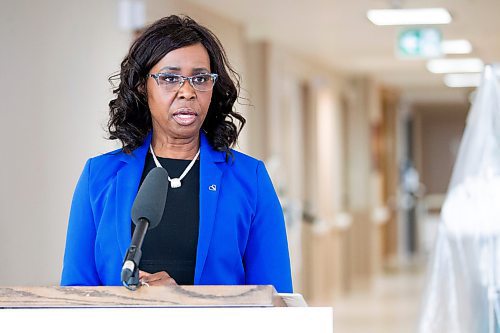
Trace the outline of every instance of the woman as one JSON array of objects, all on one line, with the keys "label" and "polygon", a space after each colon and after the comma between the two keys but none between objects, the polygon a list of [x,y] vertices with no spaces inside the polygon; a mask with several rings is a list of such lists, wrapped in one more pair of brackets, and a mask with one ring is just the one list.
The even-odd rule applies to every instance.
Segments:
[{"label": "woman", "polygon": [[[140,278],[149,285],[184,284],[272,284],[279,292],[291,292],[292,288],[287,241],[282,210],[268,174],[262,162],[232,150],[245,119],[232,108],[237,98],[239,85],[236,74],[229,65],[221,44],[211,32],[188,17],[169,16],[154,23],[136,40],[121,65],[120,83],[110,104],[109,138],[120,140],[123,148],[88,160],[76,188],[71,208],[61,285],[120,285],[120,271],[133,231],[130,214],[132,205],[142,180],[153,167],[160,166],[168,171],[170,184],[163,217],[158,227],[147,234],[143,244]],[[231,80],[228,71],[234,75],[236,84]]]}]

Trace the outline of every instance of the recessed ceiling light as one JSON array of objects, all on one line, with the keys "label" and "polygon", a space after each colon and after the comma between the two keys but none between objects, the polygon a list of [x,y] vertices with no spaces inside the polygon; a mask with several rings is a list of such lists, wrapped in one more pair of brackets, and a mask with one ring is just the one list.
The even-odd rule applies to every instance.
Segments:
[{"label": "recessed ceiling light", "polygon": [[408,25],[431,24],[449,24],[452,19],[450,13],[445,8],[419,8],[417,9],[390,9],[368,10],[367,15],[368,19],[373,23],[377,25]]},{"label": "recessed ceiling light", "polygon": [[467,54],[472,52],[472,47],[471,43],[467,40],[463,39],[459,39],[455,40],[443,40],[441,43],[441,47],[442,53],[447,54]]},{"label": "recessed ceiling light", "polygon": [[427,61],[427,68],[430,72],[435,73],[474,73],[480,72],[484,69],[484,64],[481,59],[477,58],[465,58],[461,59],[435,59]]},{"label": "recessed ceiling light", "polygon": [[481,74],[479,73],[469,73],[465,74],[448,74],[444,76],[444,83],[449,87],[478,87],[480,83],[481,79]]}]

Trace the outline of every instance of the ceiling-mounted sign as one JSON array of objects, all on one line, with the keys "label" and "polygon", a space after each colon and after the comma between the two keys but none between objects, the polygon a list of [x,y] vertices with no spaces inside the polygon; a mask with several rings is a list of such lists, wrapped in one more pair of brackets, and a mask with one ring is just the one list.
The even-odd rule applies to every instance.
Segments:
[{"label": "ceiling-mounted sign", "polygon": [[415,28],[411,29],[405,29],[399,34],[397,44],[397,52],[400,57],[425,58],[431,58],[438,57],[442,55],[441,43],[442,37],[440,30],[433,28]]}]

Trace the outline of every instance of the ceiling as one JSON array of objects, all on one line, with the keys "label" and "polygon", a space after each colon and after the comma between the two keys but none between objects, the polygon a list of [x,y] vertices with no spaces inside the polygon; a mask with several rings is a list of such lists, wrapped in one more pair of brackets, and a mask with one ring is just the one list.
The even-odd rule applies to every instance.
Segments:
[{"label": "ceiling", "polygon": [[385,26],[375,26],[366,17],[366,10],[380,8],[391,8],[391,4],[398,4],[402,8],[444,7],[449,10],[453,18],[452,24],[435,26],[441,29],[443,39],[468,39],[473,47],[473,54],[449,57],[480,57],[485,63],[500,62],[500,0],[392,0],[295,0],[259,0],[245,1],[223,0],[190,0],[198,4],[244,25],[249,39],[259,39],[272,40],[329,66],[340,72],[367,74],[386,84],[404,89],[446,88],[442,82],[442,75],[429,73],[425,68],[426,60],[400,59],[396,56],[395,47],[397,36],[403,27]]}]

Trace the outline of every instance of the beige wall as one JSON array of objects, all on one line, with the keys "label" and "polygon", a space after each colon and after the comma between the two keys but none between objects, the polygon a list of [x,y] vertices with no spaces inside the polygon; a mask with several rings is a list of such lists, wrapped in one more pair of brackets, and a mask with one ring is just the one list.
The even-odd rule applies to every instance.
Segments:
[{"label": "beige wall", "polygon": [[117,12],[115,1],[2,1],[0,13],[0,91],[2,99],[1,141],[4,146],[1,159],[1,220],[2,231],[0,235],[0,285],[21,285],[54,284],[59,281],[69,207],[73,190],[86,158],[108,150],[114,145],[103,139],[105,133],[101,128],[105,123],[108,101],[111,95],[106,77],[119,68],[119,64],[129,44],[129,35],[117,29]]},{"label": "beige wall", "polygon": [[378,269],[373,265],[378,262],[380,251],[378,247],[377,229],[374,224],[373,217],[374,209],[381,205],[380,194],[380,175],[374,170],[373,140],[373,130],[377,123],[383,121],[380,110],[378,85],[367,77],[355,77],[350,80],[346,94],[348,111],[346,143],[347,155],[347,173],[346,209],[352,216],[352,223],[349,233],[349,242],[348,247],[350,256],[348,261],[351,286],[365,286],[370,280],[372,273]]}]

